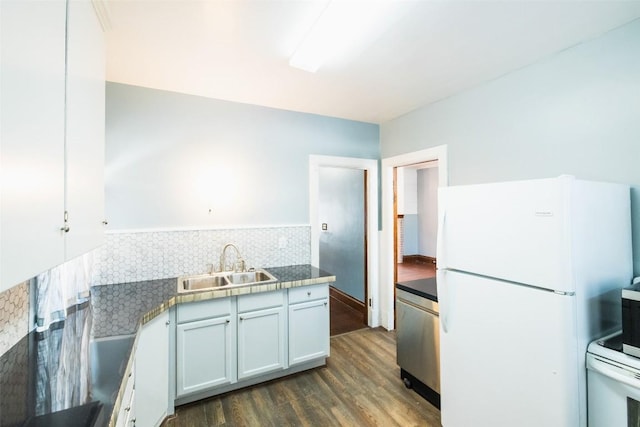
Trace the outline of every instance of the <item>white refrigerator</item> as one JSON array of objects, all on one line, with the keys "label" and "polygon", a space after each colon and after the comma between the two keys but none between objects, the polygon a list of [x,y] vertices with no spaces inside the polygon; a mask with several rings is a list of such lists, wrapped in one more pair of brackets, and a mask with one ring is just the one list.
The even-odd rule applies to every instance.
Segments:
[{"label": "white refrigerator", "polygon": [[574,427],[587,425],[585,352],[589,341],[620,328],[620,289],[630,283],[632,275],[630,189],[625,185],[584,181],[563,175],[558,178],[462,186],[443,187],[439,191],[439,220],[437,262],[438,295],[440,308],[441,414],[443,427]]}]

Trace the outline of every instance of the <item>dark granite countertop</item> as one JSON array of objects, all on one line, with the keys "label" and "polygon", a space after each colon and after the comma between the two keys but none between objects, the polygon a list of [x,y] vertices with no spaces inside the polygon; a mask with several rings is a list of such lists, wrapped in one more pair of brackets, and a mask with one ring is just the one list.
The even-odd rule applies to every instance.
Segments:
[{"label": "dark granite countertop", "polygon": [[438,302],[437,286],[436,277],[431,278],[400,282],[396,283],[396,287],[403,290],[423,297],[433,301]]},{"label": "dark granite countertop", "polygon": [[177,278],[98,286],[91,288],[91,302],[70,309],[67,319],[44,333],[31,332],[0,358],[0,426],[69,426],[110,426],[114,425],[126,377],[132,366],[131,359],[139,327],[175,304],[201,300],[268,291],[335,281],[335,276],[309,265],[284,266],[266,269],[276,277],[278,282],[264,285],[185,293],[177,293]]}]

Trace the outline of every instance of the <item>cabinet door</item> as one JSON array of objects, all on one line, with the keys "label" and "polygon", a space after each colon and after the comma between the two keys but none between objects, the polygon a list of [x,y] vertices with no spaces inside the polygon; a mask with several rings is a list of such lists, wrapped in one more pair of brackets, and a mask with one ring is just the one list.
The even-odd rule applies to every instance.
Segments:
[{"label": "cabinet door", "polygon": [[135,376],[135,367],[130,374],[126,381],[125,389],[119,411],[117,412],[115,427],[131,427],[131,419],[135,419],[135,392],[134,388]]},{"label": "cabinet door", "polygon": [[64,239],[62,234],[64,203],[65,17],[66,11],[65,0],[38,1],[2,0],[0,4],[0,65],[0,210],[0,291],[11,287],[64,261]]},{"label": "cabinet door", "polygon": [[304,303],[293,304],[289,306],[289,364],[293,365],[328,356],[329,354],[329,308],[327,299],[323,299]]},{"label": "cabinet door", "polygon": [[241,379],[277,370],[287,368],[286,357],[285,316],[285,310],[282,306],[273,308],[243,313],[238,315],[238,379]]},{"label": "cabinet door", "polygon": [[167,413],[169,398],[169,312],[165,311],[148,323],[142,326],[135,355],[136,359],[135,380],[136,420],[140,426],[159,426]]},{"label": "cabinet door", "polygon": [[177,332],[176,343],[177,347],[176,358],[177,365],[176,374],[176,393],[178,397],[194,392],[208,389],[219,385],[231,383],[233,378],[232,373],[232,351],[231,316],[225,316],[216,318],[186,323],[177,325]]},{"label": "cabinet door", "polygon": [[68,223],[70,230],[66,235],[66,259],[74,258],[102,244],[104,233],[104,181],[105,95],[105,43],[102,28],[90,0],[69,1],[68,10],[66,107],[66,177],[65,181],[66,193],[65,208],[68,213]]}]

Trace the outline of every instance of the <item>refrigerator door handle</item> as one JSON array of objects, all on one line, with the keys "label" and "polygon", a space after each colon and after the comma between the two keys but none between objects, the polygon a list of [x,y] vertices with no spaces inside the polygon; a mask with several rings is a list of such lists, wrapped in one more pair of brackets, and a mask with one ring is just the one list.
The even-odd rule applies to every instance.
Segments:
[{"label": "refrigerator door handle", "polygon": [[445,246],[444,239],[446,216],[446,205],[444,193],[440,187],[438,195],[438,227],[436,241],[436,255],[437,269],[436,273],[437,277],[438,299],[440,310],[440,323],[443,333],[448,333],[448,321],[450,309],[449,301],[448,288],[445,280],[447,264],[445,254]]},{"label": "refrigerator door handle", "polygon": [[444,334],[448,333],[448,320],[450,311],[449,300],[448,288],[445,277],[447,272],[446,270],[438,269],[436,272],[437,281],[438,299],[440,322],[441,327]]},{"label": "refrigerator door handle", "polygon": [[[443,205],[440,209],[438,221],[438,227],[436,239],[436,256],[437,268],[442,269],[446,269],[447,265],[445,255],[444,236],[445,230],[446,214],[446,210]],[[440,197],[439,205],[444,199],[444,197]]]}]

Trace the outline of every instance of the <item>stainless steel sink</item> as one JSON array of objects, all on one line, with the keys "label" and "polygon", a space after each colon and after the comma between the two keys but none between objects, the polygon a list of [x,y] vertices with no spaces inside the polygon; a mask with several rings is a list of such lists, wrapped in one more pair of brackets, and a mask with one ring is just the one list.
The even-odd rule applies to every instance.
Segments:
[{"label": "stainless steel sink", "polygon": [[278,281],[275,277],[265,270],[260,269],[255,271],[241,272],[236,273],[232,272],[227,272],[189,276],[185,276],[179,277],[177,285],[179,293],[199,291],[252,285],[270,283]]},{"label": "stainless steel sink", "polygon": [[230,284],[224,275],[213,275],[207,274],[205,275],[183,277],[179,279],[179,291],[193,291],[227,286]]},{"label": "stainless steel sink", "polygon": [[253,284],[258,283],[273,282],[277,279],[265,270],[257,270],[259,271],[254,271],[234,273],[228,275],[227,278],[231,283],[235,285],[244,284]]}]

